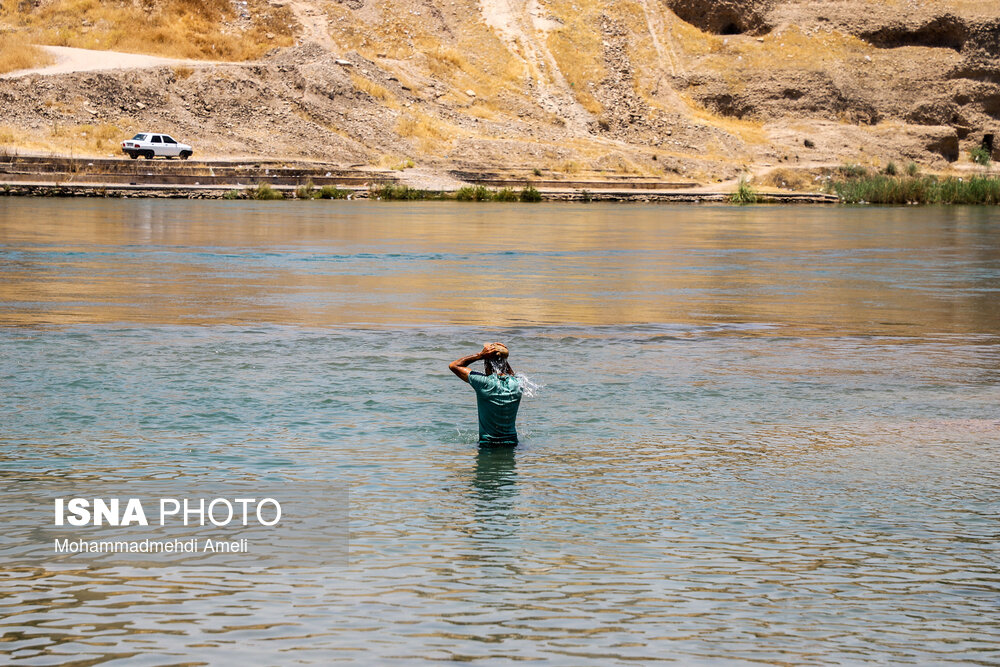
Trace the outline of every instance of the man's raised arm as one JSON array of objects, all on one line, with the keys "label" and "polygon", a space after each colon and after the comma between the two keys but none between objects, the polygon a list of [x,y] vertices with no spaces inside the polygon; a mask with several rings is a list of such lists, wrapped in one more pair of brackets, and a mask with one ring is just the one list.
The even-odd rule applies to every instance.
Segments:
[{"label": "man's raised arm", "polygon": [[450,363],[449,368],[454,374],[466,382],[468,382],[470,373],[469,365],[485,358],[489,353],[488,346],[484,346],[483,350],[478,353],[464,357]]}]

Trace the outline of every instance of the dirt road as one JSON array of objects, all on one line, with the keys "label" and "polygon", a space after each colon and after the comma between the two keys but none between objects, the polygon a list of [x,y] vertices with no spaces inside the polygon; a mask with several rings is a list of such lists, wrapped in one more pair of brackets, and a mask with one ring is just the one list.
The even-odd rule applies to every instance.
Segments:
[{"label": "dirt road", "polygon": [[48,46],[39,46],[55,58],[55,63],[48,66],[25,70],[19,70],[3,74],[0,78],[14,78],[29,75],[46,75],[76,72],[153,67],[168,65],[177,65],[200,66],[215,64],[214,62],[182,59],[175,59],[120,52],[92,50],[68,47]]}]

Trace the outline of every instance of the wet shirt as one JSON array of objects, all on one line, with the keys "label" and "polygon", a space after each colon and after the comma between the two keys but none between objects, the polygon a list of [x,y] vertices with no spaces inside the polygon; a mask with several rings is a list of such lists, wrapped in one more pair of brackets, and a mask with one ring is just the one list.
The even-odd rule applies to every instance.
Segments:
[{"label": "wet shirt", "polygon": [[469,374],[469,383],[476,392],[479,418],[479,445],[517,445],[515,422],[522,394],[520,382],[515,376],[486,375],[474,371]]}]

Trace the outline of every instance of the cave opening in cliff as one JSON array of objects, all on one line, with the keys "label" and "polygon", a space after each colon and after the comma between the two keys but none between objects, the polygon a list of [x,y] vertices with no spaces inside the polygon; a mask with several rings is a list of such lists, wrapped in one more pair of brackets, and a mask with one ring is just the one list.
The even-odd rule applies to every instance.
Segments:
[{"label": "cave opening in cliff", "polygon": [[986,133],[983,138],[981,146],[986,151],[991,155],[992,155],[994,148],[994,143],[995,135],[992,133]]}]

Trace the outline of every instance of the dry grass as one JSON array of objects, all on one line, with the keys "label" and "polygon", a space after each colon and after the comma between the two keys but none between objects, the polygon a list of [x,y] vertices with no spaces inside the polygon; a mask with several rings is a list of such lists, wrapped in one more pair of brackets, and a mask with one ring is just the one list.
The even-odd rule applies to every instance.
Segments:
[{"label": "dry grass", "polygon": [[639,164],[633,160],[618,152],[613,152],[599,158],[596,162],[595,166],[600,170],[623,175],[641,176],[646,175],[650,175],[651,171],[644,166]]},{"label": "dry grass", "polygon": [[693,118],[703,123],[724,131],[739,138],[747,144],[764,145],[769,143],[769,139],[763,127],[763,122],[747,119],[740,119],[716,114],[706,109],[686,95],[679,94],[680,99],[688,106],[688,114]]},{"label": "dry grass", "polygon": [[604,7],[596,0],[578,0],[574,2],[559,0],[551,5],[554,12],[565,20],[563,27],[550,33],[547,44],[563,76],[570,85],[578,102],[591,113],[598,114],[603,111],[603,107],[594,96],[589,84],[597,85],[606,75],[603,58],[602,36],[600,32],[599,16]]},{"label": "dry grass", "polygon": [[382,86],[351,71],[350,77],[353,84],[356,89],[369,95],[373,98],[381,102],[386,106],[390,108],[400,108],[396,98],[389,90]]},{"label": "dry grass", "polygon": [[[448,3],[432,3],[443,15],[450,15],[448,35],[440,33],[437,21],[423,20],[426,5],[415,5],[409,0],[385,0],[378,2],[378,15],[366,16],[331,3],[327,7],[331,38],[346,50],[355,49],[367,57],[377,60],[388,58],[405,61],[412,74],[428,75],[447,84],[456,93],[455,104],[466,106],[470,100],[461,98],[461,91],[472,88],[480,95],[479,100],[493,111],[501,110],[501,100],[523,95],[525,79],[530,67],[485,22],[468,20],[469,16],[478,15],[479,8],[477,0],[458,0]],[[562,0],[569,6],[570,0]]]},{"label": "dry grass", "polygon": [[585,168],[580,163],[574,160],[565,160],[557,165],[553,171],[558,171],[564,174],[572,175],[580,173]]},{"label": "dry grass", "polygon": [[[354,19],[352,11],[346,6],[339,3],[328,3],[325,8],[326,18],[329,28],[328,33],[335,42],[341,45],[347,50],[362,51],[363,36],[366,26]],[[386,43],[381,52],[390,57],[396,58],[402,55],[399,45],[392,43]]]},{"label": "dry grass", "polygon": [[[475,74],[475,69],[459,51],[451,47],[446,47],[438,44],[424,52],[427,57],[430,72],[438,77],[446,77],[457,72],[464,72],[468,74]],[[430,41],[425,38],[425,42]]]},{"label": "dry grass", "polygon": [[[950,11],[963,16],[974,15],[986,15],[997,16],[1000,12],[995,3],[978,0],[922,0],[921,4],[937,11]],[[881,0],[881,4],[900,9],[912,10],[914,5],[913,0]]]},{"label": "dry grass", "polygon": [[694,26],[668,13],[669,23],[667,41],[678,48],[685,54],[689,56],[703,56],[718,50],[722,43],[723,39],[700,30]]},{"label": "dry grass", "polygon": [[396,132],[402,137],[415,141],[419,151],[425,153],[435,153],[439,154],[450,145],[450,140],[462,134],[461,130],[425,113],[412,109],[400,116],[397,120],[395,127]]},{"label": "dry grass", "polygon": [[9,150],[18,144],[20,136],[14,129],[6,125],[0,126],[0,147]]},{"label": "dry grass", "polygon": [[509,57],[498,62],[499,68],[499,76],[501,80],[519,90],[525,81],[529,70],[527,64],[518,58],[513,57],[509,53]]},{"label": "dry grass", "polygon": [[383,154],[373,165],[380,168],[397,170],[396,168],[401,165],[405,165],[409,160],[408,158],[395,154]]},{"label": "dry grass", "polygon": [[105,123],[97,125],[90,124],[76,125],[57,125],[50,132],[50,138],[62,144],[68,144],[80,152],[99,153],[105,153],[113,150],[117,153],[121,141],[125,138],[125,133],[118,125]]},{"label": "dry grass", "polygon": [[497,106],[490,100],[478,98],[465,111],[468,115],[480,118],[486,120],[495,120],[497,117]]},{"label": "dry grass", "polygon": [[62,154],[103,156],[120,154],[120,142],[136,130],[123,121],[122,125],[109,123],[69,125],[55,124],[49,129],[48,136],[35,141],[49,151]]},{"label": "dry grass", "polygon": [[402,68],[387,64],[382,66],[384,70],[389,72],[397,78],[397,83],[401,86],[409,89],[413,94],[418,94],[423,90],[423,85],[411,79],[408,72],[402,71]]},{"label": "dry grass", "polygon": [[9,152],[14,149],[38,152],[48,152],[62,155],[95,156],[120,155],[120,141],[138,131],[124,120],[118,123],[84,124],[71,124],[53,123],[44,130],[30,132],[9,126],[0,126],[0,147]]},{"label": "dry grass", "polygon": [[823,181],[815,179],[818,172],[785,168],[778,168],[767,173],[760,181],[761,186],[800,192],[810,192],[822,190]]},{"label": "dry grass", "polygon": [[861,66],[866,55],[874,54],[879,51],[858,38],[835,31],[804,32],[795,26],[764,36],[763,41],[747,38],[713,39],[712,55],[705,59],[705,64],[719,72],[737,74],[742,78],[751,78],[761,71],[772,71],[784,69],[809,70],[827,70],[840,66]]},{"label": "dry grass", "polygon": [[184,80],[190,77],[194,72],[193,68],[185,66],[177,66],[172,69],[177,80]]},{"label": "dry grass", "polygon": [[400,136],[409,138],[442,139],[447,138],[447,126],[441,121],[419,111],[414,110],[401,115],[397,121],[395,129]]},{"label": "dry grass", "polygon": [[0,74],[25,69],[43,66],[53,63],[53,59],[48,53],[28,42],[23,35],[15,33],[1,33],[0,38]]},{"label": "dry grass", "polygon": [[332,122],[330,118],[318,115],[305,108],[300,107],[292,111],[296,116],[307,122],[315,125],[319,127],[333,135],[340,137],[353,144],[359,145],[357,138],[346,131],[339,125]]},{"label": "dry grass", "polygon": [[142,3],[123,0],[52,0],[36,5],[19,0],[0,0],[0,17],[27,30],[30,39],[38,43],[95,49],[154,54],[171,57],[229,60],[244,60],[258,57],[272,47],[291,45],[293,19],[288,8],[272,7],[264,0],[248,0],[249,23],[245,30],[236,30],[223,24],[239,18],[229,0],[161,0],[155,3]]},{"label": "dry grass", "polygon": [[403,171],[417,166],[413,159],[395,154],[383,154],[374,162],[374,166],[385,169],[389,169],[397,171]]},{"label": "dry grass", "polygon": [[[331,38],[346,51],[355,49],[366,57],[383,63],[399,75],[401,70],[414,83],[407,83],[401,75],[400,82],[416,91],[423,86],[416,82],[428,75],[444,83],[454,92],[441,102],[464,107],[470,103],[461,91],[472,88],[479,96],[473,108],[483,104],[492,111],[502,111],[504,104],[499,100],[512,99],[523,94],[527,66],[485,22],[467,20],[479,12],[478,0],[457,0],[447,3],[434,2],[435,11],[448,17],[449,32],[443,35],[436,20],[424,20],[428,5],[414,5],[411,0],[382,0],[377,5],[377,14],[357,13],[335,3],[327,3],[326,8]],[[473,115],[488,118],[490,111],[470,110]],[[405,66],[394,66],[385,59],[392,59],[405,62]]]}]

